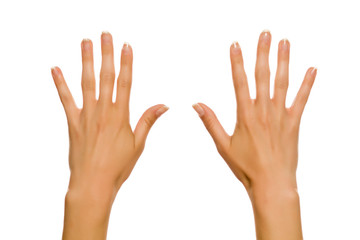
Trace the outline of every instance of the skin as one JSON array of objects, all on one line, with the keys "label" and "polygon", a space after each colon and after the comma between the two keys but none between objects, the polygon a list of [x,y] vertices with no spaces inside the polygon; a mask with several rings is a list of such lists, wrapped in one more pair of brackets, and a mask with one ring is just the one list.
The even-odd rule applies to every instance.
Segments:
[{"label": "skin", "polygon": [[[224,130],[213,111],[203,103],[193,105],[213,139],[219,152],[236,176],[244,185],[252,202],[258,239],[302,239],[299,198],[296,181],[296,173],[298,153],[298,139],[300,120],[316,75],[316,68],[309,68],[295,100],[290,108],[284,107],[288,85],[289,50],[290,44],[286,39],[279,42],[278,49],[278,66],[275,79],[274,97],[270,99],[269,92],[269,82],[270,74],[268,58],[271,40],[271,32],[262,32],[259,39],[255,75],[257,90],[256,99],[251,99],[239,44],[235,42],[230,49],[231,64],[237,103],[237,121],[233,135],[229,136]],[[129,176],[144,148],[147,135],[158,117],[169,108],[160,103],[146,110],[133,132],[129,123],[129,101],[132,78],[132,47],[124,43],[121,56],[121,68],[117,81],[116,102],[111,102],[115,78],[112,37],[110,33],[103,33],[101,37],[102,61],[100,76],[100,89],[99,100],[95,96],[95,81],[93,65],[93,50],[91,41],[85,38],[81,43],[83,66],[82,79],[83,109],[77,108],[60,69],[56,67],[52,68],[52,75],[67,117],[69,129],[69,163],[71,173],[68,190],[65,199],[65,210],[63,239],[106,239],[107,229],[112,204],[119,189]]]},{"label": "skin", "polygon": [[56,67],[52,68],[52,75],[67,117],[70,147],[69,152],[70,179],[67,193],[65,199],[65,211],[63,235],[63,239],[88,239],[106,239],[107,230],[111,207],[118,191],[130,174],[133,168],[144,149],[146,138],[151,128],[160,115],[169,108],[162,104],[155,105],[146,110],[138,122],[133,132],[129,122],[129,101],[132,78],[132,71],[133,53],[130,44],[124,44],[121,54],[121,68],[117,79],[116,102],[112,101],[115,78],[113,44],[112,35],[104,31],[101,37],[102,62],[100,74],[100,85],[99,98],[96,100],[93,54],[93,46],[91,40],[85,39],[81,42],[82,62],[82,77],[81,81],[83,97],[83,109],[78,109],[68,88],[60,68]]},{"label": "skin", "polygon": [[251,99],[240,46],[236,41],[230,48],[230,54],[233,80],[237,104],[237,120],[233,135],[229,136],[219,122],[215,114],[206,104],[198,103],[193,105],[214,141],[218,151],[235,175],[243,184],[252,203],[255,221],[257,239],[266,240],[296,240],[303,239],[301,224],[299,196],[297,190],[296,173],[298,158],[298,143],[299,129],[301,117],[315,79],[317,69],[312,67],[307,70],[303,82],[291,107],[286,109],[285,103],[289,80],[289,58],[290,44],[287,39],[281,40],[278,45],[278,64],[275,78],[274,95],[270,98],[269,84],[270,80],[269,53],[271,41],[271,35],[269,31],[263,31],[259,37],[255,70],[256,90],[256,99]]}]

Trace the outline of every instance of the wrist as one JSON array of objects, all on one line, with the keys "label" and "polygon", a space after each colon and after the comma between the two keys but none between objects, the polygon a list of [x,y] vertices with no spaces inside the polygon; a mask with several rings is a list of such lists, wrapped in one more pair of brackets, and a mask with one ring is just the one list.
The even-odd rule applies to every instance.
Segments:
[{"label": "wrist", "polygon": [[289,201],[294,200],[296,201],[299,197],[298,193],[297,188],[296,176],[294,175],[283,176],[278,174],[276,176],[275,174],[269,177],[264,175],[251,182],[250,186],[247,190],[249,197],[253,204],[260,202],[263,204],[273,201],[279,201],[281,202],[285,200]]},{"label": "wrist", "polygon": [[65,200],[65,203],[74,204],[82,202],[86,202],[96,204],[99,206],[107,206],[107,205],[111,206],[113,202],[120,187],[118,187],[111,181],[107,178],[101,177],[94,175],[90,177],[86,177],[82,176],[82,177],[72,174],[70,178],[68,189]]},{"label": "wrist", "polygon": [[258,239],[295,239],[297,240],[302,239],[301,220],[300,213],[300,202],[296,184],[289,184],[291,181],[279,184],[269,184],[263,183],[254,185],[248,192],[252,203],[255,220],[256,231]]},{"label": "wrist", "polygon": [[90,188],[69,188],[65,198],[65,207],[64,226],[63,239],[105,239],[106,237],[108,223],[112,205],[114,198],[111,193],[103,190],[100,191],[96,188],[88,187]]}]

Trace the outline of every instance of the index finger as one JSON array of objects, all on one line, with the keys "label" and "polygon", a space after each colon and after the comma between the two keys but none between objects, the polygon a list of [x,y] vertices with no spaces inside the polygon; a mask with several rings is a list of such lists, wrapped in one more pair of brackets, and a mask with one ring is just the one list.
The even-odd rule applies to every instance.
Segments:
[{"label": "index finger", "polygon": [[246,101],[250,100],[249,88],[248,86],[247,77],[244,69],[244,65],[243,61],[242,52],[238,42],[234,42],[231,47],[230,49],[230,53],[232,72],[233,81],[237,102],[238,105],[241,105]]}]

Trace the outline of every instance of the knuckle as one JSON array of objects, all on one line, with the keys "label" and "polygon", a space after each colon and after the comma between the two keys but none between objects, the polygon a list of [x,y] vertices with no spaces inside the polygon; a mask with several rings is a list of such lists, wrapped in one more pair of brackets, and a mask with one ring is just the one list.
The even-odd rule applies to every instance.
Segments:
[{"label": "knuckle", "polygon": [[115,72],[111,71],[104,71],[106,72],[102,72],[100,77],[102,78],[100,79],[110,80],[114,80],[115,78]]},{"label": "knuckle", "polygon": [[215,120],[212,118],[208,117],[207,116],[204,120],[206,124],[206,128],[209,130],[212,130],[214,128],[215,124]]},{"label": "knuckle", "polygon": [[88,78],[83,78],[81,84],[82,84],[82,88],[86,90],[93,90],[95,89],[95,85],[93,84],[93,80]]},{"label": "knuckle", "polygon": [[255,75],[262,76],[266,76],[271,74],[269,66],[269,64],[264,62],[259,62],[261,63],[256,64],[255,73]]},{"label": "knuckle", "polygon": [[144,118],[144,122],[146,126],[150,128],[154,123],[154,119],[149,116],[145,116]]},{"label": "knuckle", "polygon": [[238,88],[242,88],[246,87],[247,81],[246,77],[242,76],[241,76],[238,80],[234,81],[235,87]]},{"label": "knuckle", "polygon": [[122,87],[126,87],[130,86],[131,82],[129,78],[123,78],[119,79],[119,86]]},{"label": "knuckle", "polygon": [[307,101],[308,95],[308,91],[304,90],[306,89],[301,89],[303,90],[299,92],[299,97],[298,95],[299,102],[303,103]]},{"label": "knuckle", "polygon": [[288,81],[288,79],[286,75],[284,74],[279,74],[279,75],[276,82],[276,87],[282,89],[287,89],[289,84]]}]

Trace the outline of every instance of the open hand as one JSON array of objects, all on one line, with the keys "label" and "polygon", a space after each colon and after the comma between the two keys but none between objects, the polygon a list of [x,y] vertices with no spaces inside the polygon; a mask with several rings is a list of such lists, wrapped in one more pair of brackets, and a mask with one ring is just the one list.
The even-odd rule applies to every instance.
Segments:
[{"label": "open hand", "polygon": [[223,128],[212,110],[202,102],[193,105],[213,139],[220,154],[238,179],[243,183],[252,202],[258,239],[302,239],[299,202],[296,179],[296,172],[298,157],[298,140],[300,120],[317,72],[316,68],[309,68],[306,73],[303,82],[291,107],[286,109],[285,102],[289,79],[289,53],[290,45],[288,40],[284,39],[278,43],[278,64],[275,79],[274,97],[270,99],[269,86],[270,79],[269,58],[269,52],[271,40],[271,35],[269,31],[263,31],[259,38],[255,71],[256,89],[256,99],[251,99],[240,46],[236,41],[230,48],[230,53],[233,81],[236,95],[237,107],[237,120],[233,135],[229,136]]},{"label": "open hand", "polygon": [[[165,105],[159,104],[147,109],[142,116],[133,133],[129,121],[129,101],[132,78],[132,69],[133,55],[131,46],[125,42],[122,49],[120,74],[117,79],[117,91],[115,104],[112,100],[115,76],[114,64],[113,41],[110,33],[103,33],[101,37],[102,63],[100,74],[100,86],[99,99],[97,100],[95,94],[95,80],[93,62],[93,46],[91,40],[85,39],[81,42],[83,68],[82,75],[83,109],[78,109],[64,79],[61,70],[57,67],[52,68],[52,75],[67,117],[70,141],[69,162],[71,173],[69,188],[66,198],[69,203],[79,202],[84,207],[88,201],[89,208],[83,208],[87,214],[81,215],[84,219],[77,221],[85,226],[83,233],[76,236],[86,239],[87,234],[92,237],[97,234],[85,229],[91,226],[84,224],[90,219],[85,219],[90,210],[98,208],[100,213],[105,212],[104,216],[108,216],[111,205],[120,187],[130,174],[137,160],[140,156],[144,148],[146,138],[150,129],[158,117],[168,109]],[[71,214],[68,210],[65,217],[64,238],[74,233],[75,231],[70,232],[71,227],[69,223],[75,214]],[[74,212],[79,212],[81,207],[74,207]],[[80,227],[74,221],[73,225],[80,231]],[[102,223],[106,222],[108,217],[104,217]],[[103,231],[97,231],[103,233],[106,229],[102,226]]]}]

